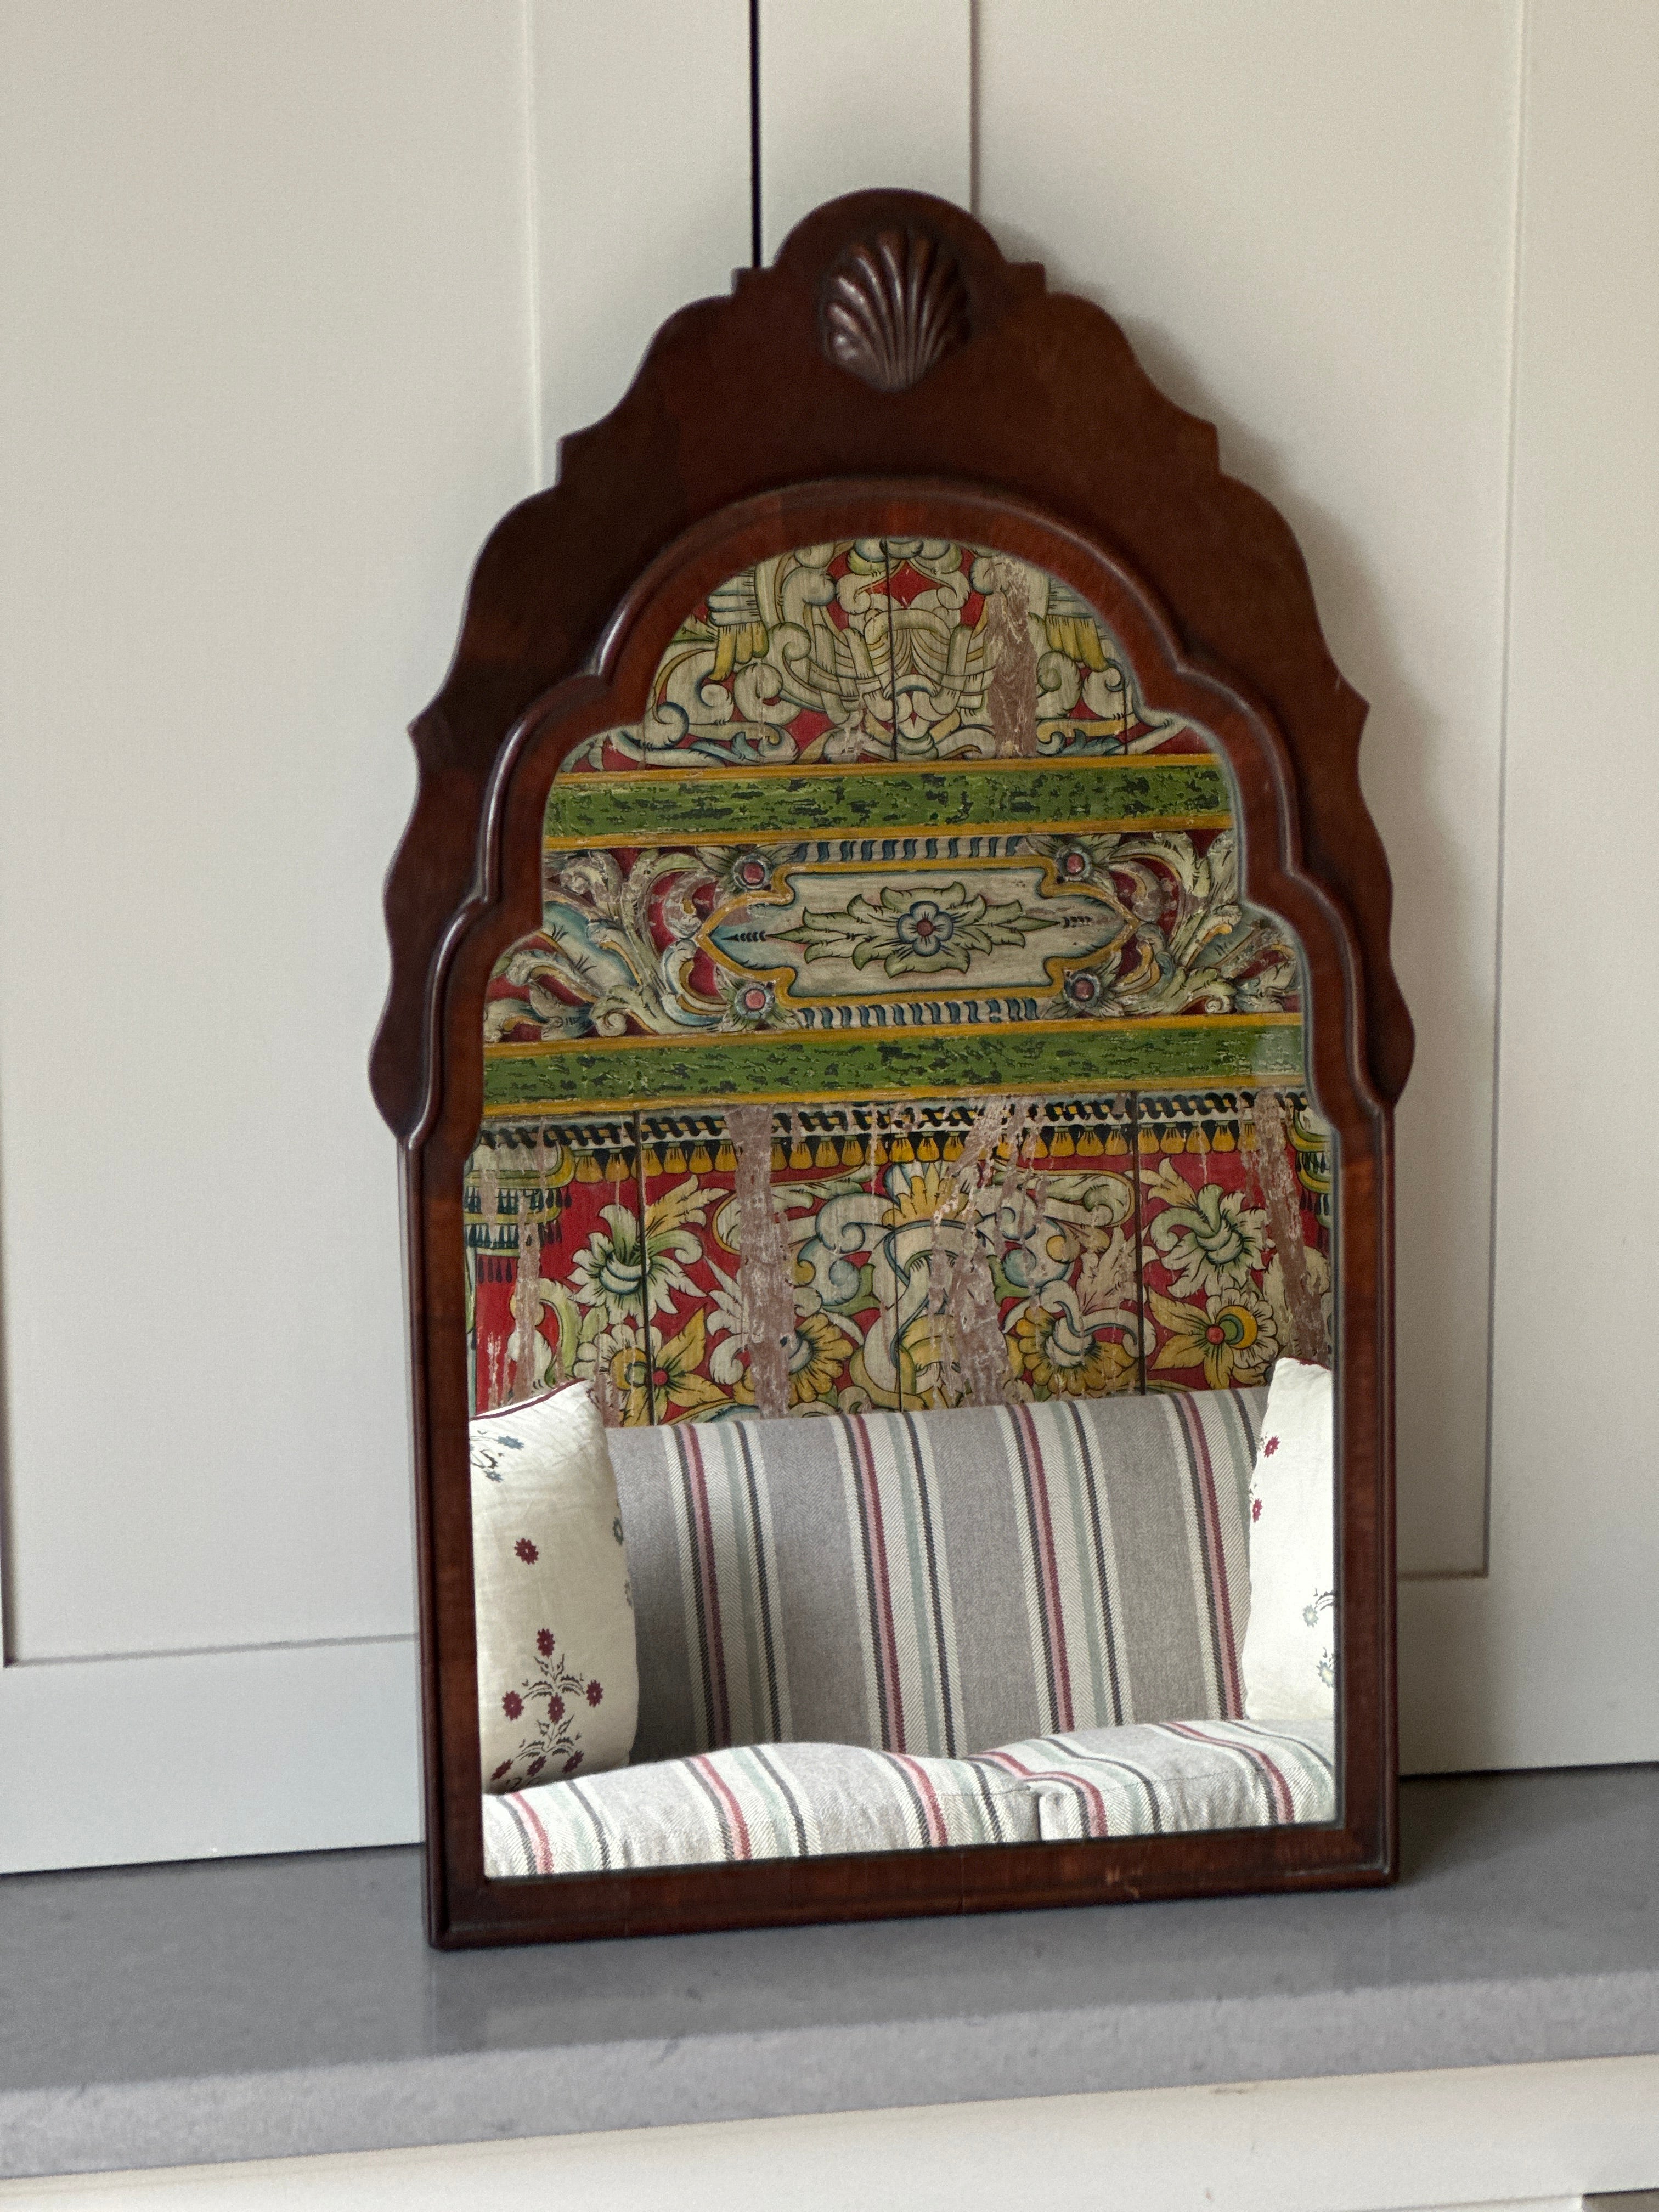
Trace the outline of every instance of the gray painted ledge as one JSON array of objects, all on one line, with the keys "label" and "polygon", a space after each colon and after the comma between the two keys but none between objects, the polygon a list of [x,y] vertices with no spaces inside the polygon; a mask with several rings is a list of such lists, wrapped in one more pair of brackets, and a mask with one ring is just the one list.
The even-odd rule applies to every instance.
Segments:
[{"label": "gray painted ledge", "polygon": [[1395,1891],[1159,1904],[437,1955],[421,1936],[418,1851],[380,1850],[14,1877],[0,1884],[0,2175],[87,2172],[995,2098],[1659,2052],[1659,1767],[1414,1781],[1401,1788],[1405,1879]]}]

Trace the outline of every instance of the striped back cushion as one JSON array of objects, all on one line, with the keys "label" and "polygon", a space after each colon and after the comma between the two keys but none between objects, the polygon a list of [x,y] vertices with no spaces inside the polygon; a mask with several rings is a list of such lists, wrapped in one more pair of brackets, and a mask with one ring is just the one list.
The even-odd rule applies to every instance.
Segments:
[{"label": "striped back cushion", "polygon": [[1248,1491],[1266,1390],[1239,1390],[1072,1400],[986,1409],[623,1427],[609,1431],[634,1584],[641,1691],[634,1763],[753,1742],[830,1741],[926,1756],[961,1757],[1025,1736],[1139,1722],[1237,1716],[1242,1711],[1237,1656],[1249,1612]]}]

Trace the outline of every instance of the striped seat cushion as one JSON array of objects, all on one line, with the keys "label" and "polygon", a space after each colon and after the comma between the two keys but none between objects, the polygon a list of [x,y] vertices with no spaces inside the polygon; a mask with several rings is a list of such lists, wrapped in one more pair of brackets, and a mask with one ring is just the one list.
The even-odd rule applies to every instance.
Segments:
[{"label": "striped seat cushion", "polygon": [[486,1875],[492,1879],[891,1850],[1170,1833],[1329,1820],[1336,1814],[1330,1721],[1303,1721],[1273,1728],[1253,1723],[1215,1721],[1132,1726],[1043,1736],[969,1759],[933,1759],[830,1743],[781,1744],[724,1750],[483,1799]]},{"label": "striped seat cushion", "polygon": [[1336,1817],[1333,1719],[1326,1718],[1265,1723],[1235,1719],[1167,1723],[1078,1732],[1010,1744],[973,1762],[1021,1778],[1036,1796],[1041,1839],[1066,1840],[1328,1821]]},{"label": "striped seat cushion", "polygon": [[825,1741],[930,1757],[957,1757],[1023,1738],[1148,1720],[1224,1717],[1242,1711],[1237,1656],[1249,1605],[1247,1499],[1264,1389],[1103,1398],[982,1409],[768,1421],[745,1419],[609,1431],[634,1584],[641,1687],[635,1764],[738,1744]]},{"label": "striped seat cushion", "polygon": [[959,1761],[924,1759],[816,1741],[735,1748],[596,1775],[589,1779],[483,1798],[485,1860],[488,1878],[1038,1840],[1037,1801],[1018,1776]]}]

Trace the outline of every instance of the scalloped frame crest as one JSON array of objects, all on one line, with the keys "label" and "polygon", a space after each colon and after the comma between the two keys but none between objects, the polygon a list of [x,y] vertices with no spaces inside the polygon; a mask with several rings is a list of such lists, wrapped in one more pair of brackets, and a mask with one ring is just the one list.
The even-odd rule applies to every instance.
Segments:
[{"label": "scalloped frame crest", "polygon": [[847,249],[825,282],[822,314],[824,349],[831,360],[881,392],[905,392],[969,337],[967,295],[954,254],[933,234],[910,228],[885,230]]},{"label": "scalloped frame crest", "polygon": [[[458,648],[440,693],[413,724],[419,791],[386,888],[392,981],[371,1062],[374,1096],[402,1150],[419,1565],[430,1935],[441,1946],[1390,1880],[1396,1863],[1393,1468],[1392,1109],[1411,1067],[1413,1030],[1389,957],[1389,874],[1357,775],[1364,704],[1330,659],[1299,548],[1274,507],[1220,470],[1216,430],[1161,394],[1100,307],[1048,289],[1041,267],[1010,263],[970,216],[924,195],[878,191],[827,204],[791,233],[770,270],[738,271],[731,297],[696,302],[666,321],[615,410],[562,444],[558,482],[513,509],[489,535],[471,577]],[[994,544],[1060,576],[1107,617],[1158,702],[1212,730],[1229,757],[1237,793],[1245,895],[1291,922],[1307,957],[1310,1070],[1339,1138],[1341,1276],[1338,1316],[1342,1821],[1338,1826],[485,1883],[479,1822],[461,1251],[461,1172],[478,1125],[483,993],[496,954],[539,924],[542,810],[556,763],[585,735],[640,718],[658,658],[687,607],[745,564],[804,542],[878,531]]]}]

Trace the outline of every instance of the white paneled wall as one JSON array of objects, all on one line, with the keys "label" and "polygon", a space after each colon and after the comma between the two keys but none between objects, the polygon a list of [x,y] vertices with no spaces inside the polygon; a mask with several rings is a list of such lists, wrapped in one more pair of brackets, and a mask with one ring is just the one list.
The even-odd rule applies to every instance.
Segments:
[{"label": "white paneled wall", "polygon": [[[1659,1182],[1646,1161],[1659,1090],[1659,932],[1649,884],[1659,839],[1653,666],[1659,609],[1659,11],[1652,0],[1534,1],[1527,38],[1505,789],[1493,1337],[1491,1571],[1480,1581],[1409,1586],[1402,1592],[1402,1692],[1419,1757],[1477,1767],[1659,1759],[1659,1628],[1652,1596],[1659,1547],[1659,1449],[1650,1411],[1659,1358],[1647,1319],[1647,1285],[1659,1240]],[[1478,1388],[1480,1363],[1470,1347],[1467,1387]]]},{"label": "white paneled wall", "polygon": [[[1485,1554],[1486,1404],[1478,1383],[1486,1311],[1513,251],[1518,11],[1506,1],[1188,0],[1171,9],[1131,0],[1049,0],[1038,38],[1021,0],[982,0],[980,211],[1010,249],[1047,259],[1052,279],[1098,299],[1122,320],[1152,374],[1182,403],[1221,425],[1223,465],[1269,495],[1298,532],[1336,660],[1371,703],[1361,763],[1396,878],[1395,962],[1418,1027],[1418,1058],[1399,1122],[1401,1547],[1405,1571],[1479,1571]],[[1060,70],[1070,120],[1063,176],[1030,158],[1051,113]]]},{"label": "white paneled wall", "polygon": [[[364,1060],[386,983],[379,885],[414,790],[404,723],[442,677],[465,579],[483,532],[533,481],[523,21],[514,0],[174,0],[92,9],[17,0],[0,17],[0,295],[4,298],[0,683],[0,1205],[3,1223],[7,1658],[0,1680],[0,1863],[46,1863],[386,1839],[417,1828],[410,1545],[394,1149],[367,1095]],[[116,1810],[94,1828],[81,1790],[94,1777]]]},{"label": "white paneled wall", "polygon": [[928,191],[968,206],[972,191],[972,7],[967,0],[840,0],[830,9],[810,0],[759,0],[760,171],[763,254],[769,260],[795,223],[823,201],[843,193],[882,185]]},{"label": "white paneled wall", "polygon": [[623,393],[657,326],[689,301],[729,291],[733,269],[751,260],[750,57],[749,0],[629,0],[624,12],[586,0],[535,0],[525,13],[531,52],[528,128],[533,165],[531,215],[538,282],[540,478],[555,477],[557,440],[607,414]]},{"label": "white paneled wall", "polygon": [[[496,514],[553,472],[557,438],[613,404],[659,319],[750,255],[750,11],[743,0],[167,0],[92,13],[15,0],[0,23],[0,279],[4,293],[0,676],[0,1285],[4,1294],[6,1656],[0,1687],[0,1864],[40,1864],[387,1840],[416,1830],[411,1609],[393,1161],[362,1074],[385,974],[378,888],[413,785],[404,726],[442,674],[472,553]],[[1408,1764],[1462,1765],[1659,1756],[1659,1640],[1644,1600],[1659,1525],[1653,1449],[1638,1425],[1647,1354],[1643,1261],[1659,1235],[1638,1144],[1655,1091],[1655,930],[1639,869],[1656,832],[1645,659],[1659,578],[1652,362],[1659,331],[1659,8],[1655,0],[1049,0],[761,2],[760,226],[768,252],[818,198],[878,182],[971,196],[1005,246],[1112,308],[1164,387],[1221,426],[1224,460],[1284,507],[1303,540],[1337,658],[1373,702],[1364,769],[1402,896],[1396,946],[1422,1048],[1401,1120],[1401,1535],[1404,1647]],[[100,1835],[62,1790],[91,1762],[124,1809]],[[1496,1220],[1496,1415],[1487,1482],[1488,1329]]]},{"label": "white paneled wall", "polygon": [[441,675],[475,541],[530,473],[521,74],[512,7],[302,7],[9,8],[6,67],[7,472],[3,1081],[12,1655],[25,1660],[408,1631],[410,1565],[402,1417],[392,1152],[363,1087],[362,1051],[385,988],[377,883],[413,794],[412,761],[398,723]]}]

